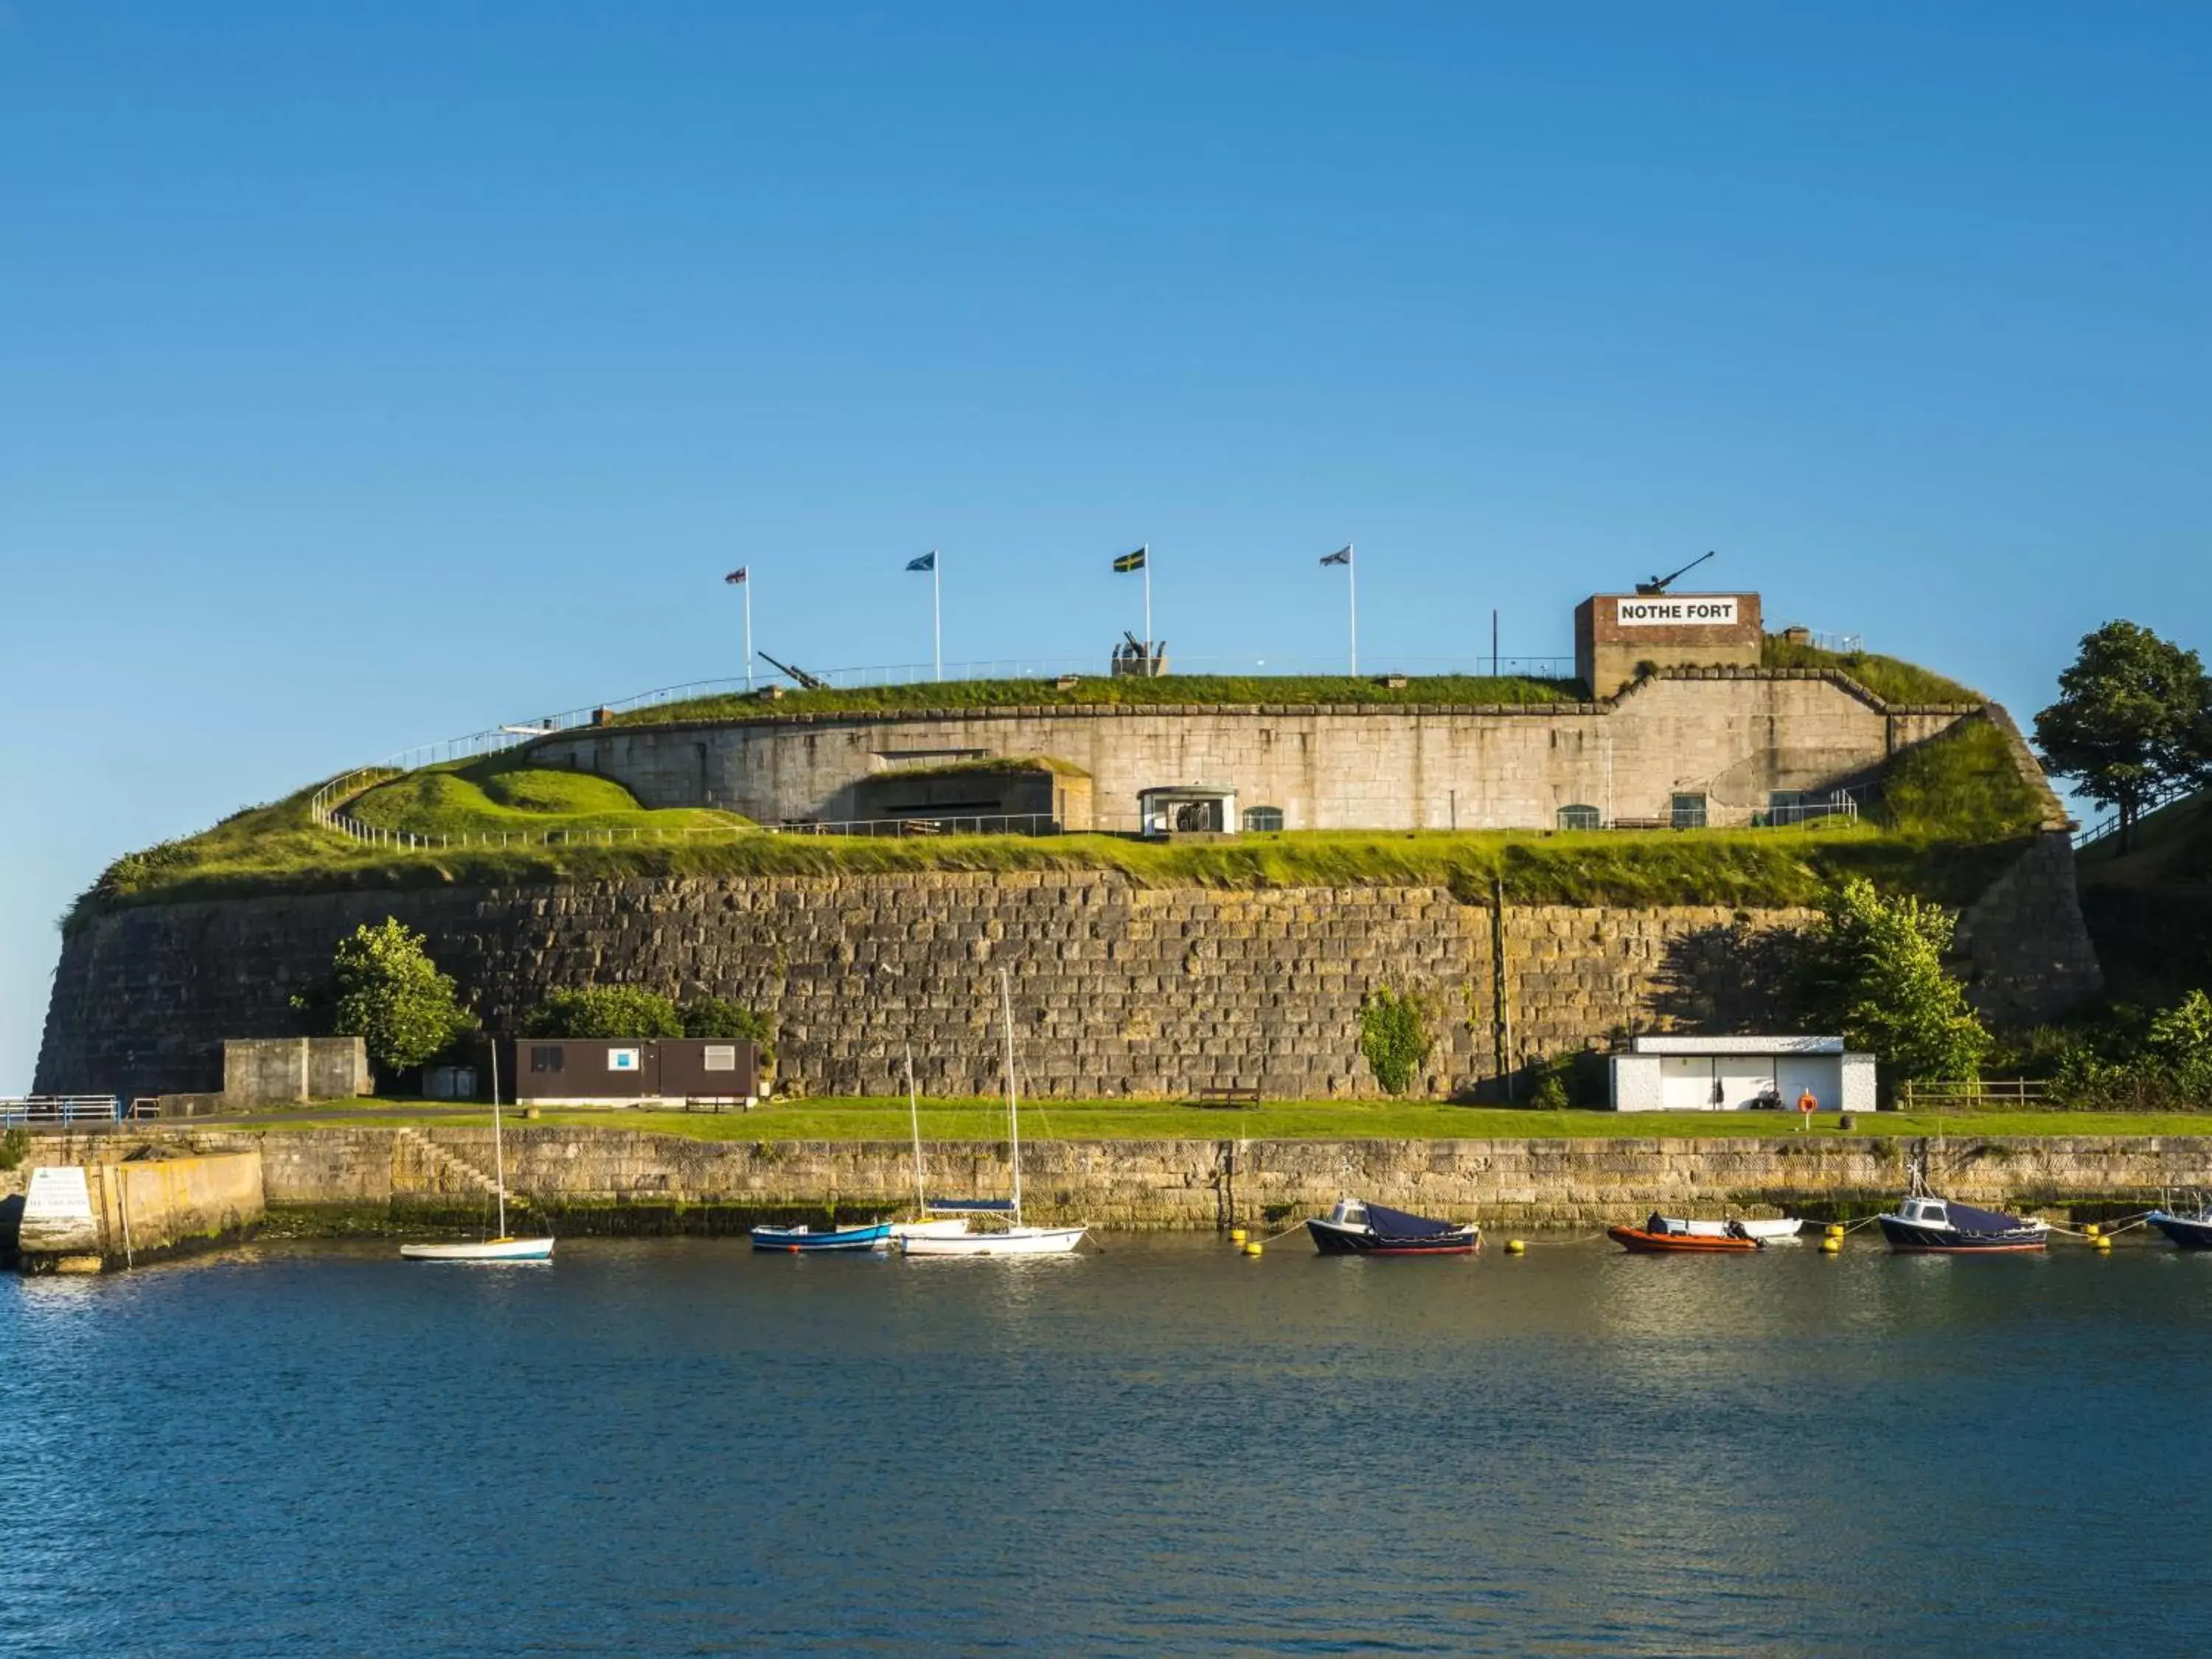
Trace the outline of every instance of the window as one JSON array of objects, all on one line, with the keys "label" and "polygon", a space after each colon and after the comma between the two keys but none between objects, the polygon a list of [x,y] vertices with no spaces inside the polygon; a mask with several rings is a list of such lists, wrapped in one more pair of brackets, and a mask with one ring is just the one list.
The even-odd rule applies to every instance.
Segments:
[{"label": "window", "polygon": [[1558,810],[1557,821],[1559,829],[1569,830],[1592,830],[1602,828],[1602,817],[1598,808],[1588,805],[1578,804],[1562,806]]},{"label": "window", "polygon": [[1670,819],[1673,829],[1680,830],[1707,827],[1707,797],[1702,793],[1679,793],[1672,795],[1670,805]]},{"label": "window", "polygon": [[533,1045],[530,1051],[530,1068],[532,1073],[558,1073],[563,1069],[564,1050],[557,1045]]},{"label": "window", "polygon": [[737,1068],[737,1051],[734,1044],[710,1044],[703,1048],[703,1069],[708,1072],[734,1072]]},{"label": "window", "polygon": [[1243,830],[1251,832],[1268,832],[1283,830],[1285,816],[1281,809],[1270,806],[1255,806],[1244,810],[1242,816]]},{"label": "window", "polygon": [[617,1048],[609,1049],[607,1056],[608,1070],[614,1072],[635,1072],[640,1070],[640,1050],[635,1048]]}]

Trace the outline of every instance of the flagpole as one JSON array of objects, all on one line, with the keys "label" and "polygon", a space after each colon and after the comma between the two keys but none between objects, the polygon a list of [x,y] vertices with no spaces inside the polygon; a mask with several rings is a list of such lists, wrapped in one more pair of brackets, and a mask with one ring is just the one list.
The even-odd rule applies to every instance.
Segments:
[{"label": "flagpole", "polygon": [[1356,554],[1352,544],[1348,543],[1346,563],[1350,611],[1350,674],[1356,678],[1358,673],[1357,639]]},{"label": "flagpole", "polygon": [[750,611],[750,597],[751,590],[748,567],[745,580],[740,584],[743,598],[744,670],[747,690],[750,693],[754,685],[753,652],[751,645],[752,629]]},{"label": "flagpole", "polygon": [[936,680],[942,682],[941,622],[941,551],[933,549],[931,572],[933,578],[933,653]]},{"label": "flagpole", "polygon": [[1140,550],[1144,556],[1141,567],[1144,580],[1144,623],[1146,658],[1146,672],[1148,678],[1153,673],[1152,659],[1156,654],[1152,640],[1152,602],[1150,583],[1149,544],[1145,544]]}]

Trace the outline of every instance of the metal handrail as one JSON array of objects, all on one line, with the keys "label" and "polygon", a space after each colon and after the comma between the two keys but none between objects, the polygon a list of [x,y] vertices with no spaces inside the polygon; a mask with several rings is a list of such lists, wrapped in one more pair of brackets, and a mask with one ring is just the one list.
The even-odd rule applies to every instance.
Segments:
[{"label": "metal handrail", "polygon": [[[2195,792],[2200,786],[2194,781],[2172,781],[2153,792],[2136,811],[2136,822],[2139,824],[2144,817]],[[2073,845],[2077,851],[2118,834],[2121,824],[2121,815],[2116,811],[2093,824],[2076,832]]]},{"label": "metal handrail", "polygon": [[72,1125],[82,1122],[117,1122],[122,1120],[121,1101],[115,1096],[76,1095],[27,1096],[0,1096],[0,1127],[48,1124]]}]

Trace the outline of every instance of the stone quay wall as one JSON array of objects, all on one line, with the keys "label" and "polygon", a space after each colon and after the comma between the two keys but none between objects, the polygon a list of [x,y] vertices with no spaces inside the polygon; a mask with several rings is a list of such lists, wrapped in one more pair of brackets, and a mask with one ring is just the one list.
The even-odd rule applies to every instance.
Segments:
[{"label": "stone quay wall", "polygon": [[[1359,1049],[1362,1002],[1383,988],[1419,1000],[1435,1045],[1417,1091],[1431,1097],[1502,1093],[1504,1079],[1539,1059],[1616,1041],[1628,1030],[1753,1029],[1773,1018],[1771,938],[1808,921],[1808,912],[1685,906],[1638,909],[1473,904],[1442,888],[1363,887],[1249,890],[1143,887],[1113,872],[656,879],[289,896],[128,907],[91,920],[64,939],[36,1078],[40,1092],[189,1093],[221,1088],[222,1042],[294,1030],[290,995],[326,975],[333,946],[356,927],[392,915],[421,931],[493,1030],[508,1030],[551,990],[588,983],[636,983],[678,995],[711,993],[775,1015],[780,1079],[815,1094],[897,1094],[908,1044],[926,1092],[983,1095],[1000,1086],[996,1004],[999,969],[1011,970],[1023,1086],[1059,1098],[1188,1096],[1206,1087],[1257,1089],[1275,1098],[1366,1097],[1381,1092]],[[2024,982],[2047,1009],[2094,989],[2094,965],[2072,896],[2063,836],[2051,836],[2036,869],[1978,907],[1965,933],[1978,986],[1993,995]]]},{"label": "stone quay wall", "polygon": [[[1035,1218],[1141,1229],[1200,1229],[1238,1224],[1279,1230],[1351,1194],[1428,1214],[1478,1219],[1489,1227],[1591,1226],[1639,1218],[1649,1212],[1867,1213],[1905,1192],[1910,1160],[1921,1158],[1935,1187],[1961,1201],[2046,1212],[2148,1206],[2167,1188],[2202,1180],[2212,1138],[2096,1137],[2003,1139],[1956,1135],[1937,1144],[1893,1136],[1781,1135],[1760,1137],[1306,1141],[1296,1140],[1040,1141],[1024,1146],[1024,1211]],[[700,1140],[622,1129],[520,1124],[506,1131],[510,1188],[532,1212],[582,1231],[730,1231],[761,1218],[884,1212],[911,1202],[913,1169],[908,1144]],[[490,1129],[425,1125],[416,1127],[246,1131],[130,1128],[117,1134],[167,1149],[258,1153],[268,1205],[360,1219],[365,1212],[472,1214],[483,1208],[492,1152]],[[965,1196],[1006,1196],[1012,1177],[1002,1144],[946,1141],[924,1146],[932,1190]]]},{"label": "stone quay wall", "polygon": [[1675,793],[1700,795],[1713,825],[1747,823],[1775,792],[1869,786],[1895,753],[1978,713],[1976,706],[1893,707],[1836,671],[1734,668],[1667,669],[1601,702],[1487,707],[1371,705],[1048,706],[898,713],[796,714],[575,728],[532,743],[533,763],[592,772],[621,782],[649,807],[719,805],[767,823],[866,817],[860,786],[890,770],[989,757],[1048,756],[1073,763],[1091,775],[1093,820],[1070,828],[1137,829],[1139,791],[1157,786],[1198,784],[1235,789],[1240,807],[1276,807],[1286,829],[1554,828],[1566,805],[1593,807],[1603,820],[1668,820]]},{"label": "stone quay wall", "polygon": [[[28,1269],[68,1262],[89,1267],[163,1255],[186,1247],[235,1236],[258,1223],[264,1214],[263,1159],[258,1145],[199,1152],[152,1144],[155,1155],[124,1161],[125,1144],[103,1137],[51,1137],[34,1141],[30,1156],[17,1170],[0,1176],[0,1257],[17,1255]],[[46,1222],[23,1215],[21,1196],[32,1168],[53,1164],[79,1164],[85,1170],[89,1218]]]}]

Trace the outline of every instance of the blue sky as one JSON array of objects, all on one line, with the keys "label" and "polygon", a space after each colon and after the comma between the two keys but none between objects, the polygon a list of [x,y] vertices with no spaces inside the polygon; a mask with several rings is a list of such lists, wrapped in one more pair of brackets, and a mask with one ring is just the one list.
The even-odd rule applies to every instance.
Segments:
[{"label": "blue sky", "polygon": [[809,666],[927,660],[928,584],[903,562],[944,547],[948,659],[1103,652],[1136,606],[1110,556],[1152,543],[1159,629],[1179,655],[1292,659],[1342,648],[1342,583],[1318,556],[1358,542],[1364,664],[1481,651],[1496,605],[1507,653],[1564,653],[1575,600],[1717,547],[1716,584],[1761,589],[1771,623],[1798,619],[1943,668],[2032,714],[2081,632],[2118,615],[2212,647],[2206,295],[2212,10],[2185,5],[857,6],[8,0],[0,12],[0,1091],[27,1086],[65,904],[113,856],[409,744],[738,668],[731,565],[754,568],[758,643]]}]

